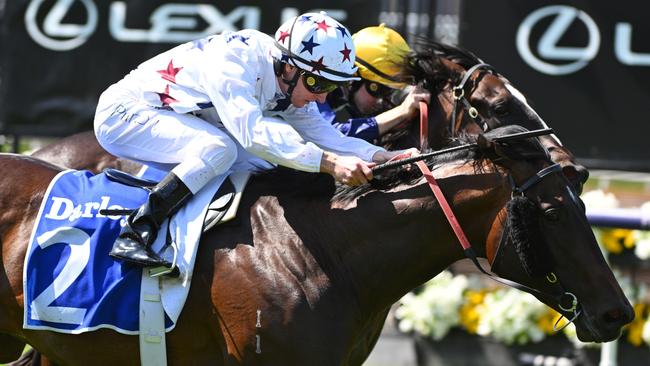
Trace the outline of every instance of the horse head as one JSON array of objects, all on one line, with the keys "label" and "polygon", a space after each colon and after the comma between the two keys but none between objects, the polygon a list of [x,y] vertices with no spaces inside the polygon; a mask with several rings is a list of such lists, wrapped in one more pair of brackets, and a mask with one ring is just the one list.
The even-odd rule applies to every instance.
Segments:
[{"label": "horse head", "polygon": [[[461,134],[452,144],[469,144],[431,153],[424,158],[432,173],[425,172],[424,178],[416,169],[401,169],[395,174],[378,175],[372,182],[374,192],[367,187],[347,191],[352,198],[347,205],[339,204],[348,210],[363,209],[369,212],[393,211],[394,215],[391,219],[400,228],[394,231],[384,223],[380,232],[372,237],[367,233],[360,241],[373,243],[373,248],[381,248],[385,260],[378,266],[388,273],[399,273],[398,280],[372,272],[378,283],[374,286],[367,285],[374,301],[389,282],[392,296],[388,296],[385,305],[429,279],[452,263],[466,256],[473,259],[479,256],[487,258],[493,272],[500,276],[499,280],[531,294],[569,319],[576,325],[579,338],[584,341],[608,342],[618,337],[623,326],[633,319],[633,311],[602,254],[585,214],[584,206],[572,188],[559,163],[555,163],[539,138],[521,138],[527,130],[517,125],[496,128],[481,135]],[[443,213],[445,204],[433,197],[439,189],[453,211],[453,215]],[[390,163],[374,170],[380,172],[399,163]],[[458,223],[448,224],[451,216],[457,217]],[[373,199],[384,203],[372,205]],[[436,177],[437,184],[432,183],[432,176]],[[458,232],[459,225],[465,234]]]},{"label": "horse head", "polygon": [[[528,287],[527,291],[575,323],[579,339],[586,341],[609,341],[617,338],[623,325],[632,320],[633,311],[602,255],[584,212],[584,205],[576,195],[565,177],[559,164],[551,161],[548,152],[537,139],[499,142],[481,135],[478,139],[479,150],[500,168],[505,168],[511,190],[510,197],[495,219],[486,241],[486,254],[494,273]],[[517,125],[495,130],[501,134],[522,131]]]},{"label": "horse head", "polygon": [[[487,64],[470,52],[460,48],[427,40],[420,40],[417,49],[408,55],[404,64],[402,77],[422,85],[432,93],[432,113],[429,119],[428,138],[431,147],[440,148],[449,144],[450,139],[456,138],[461,131],[475,134],[503,126],[519,125],[530,130],[546,128],[546,123],[530,105],[524,95],[491,66]],[[573,155],[554,134],[540,139],[551,155],[552,160],[561,164],[563,172],[570,181],[576,192],[581,193],[582,186],[588,177],[588,171],[584,166],[577,164]],[[413,123],[410,127],[410,136],[419,135],[419,129]],[[419,146],[419,141],[405,140],[406,145]]]}]

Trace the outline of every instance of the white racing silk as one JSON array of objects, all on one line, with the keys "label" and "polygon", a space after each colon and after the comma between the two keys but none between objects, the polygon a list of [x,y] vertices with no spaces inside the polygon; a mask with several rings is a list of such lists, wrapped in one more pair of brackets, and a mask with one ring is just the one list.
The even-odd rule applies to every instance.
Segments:
[{"label": "white racing silk", "polygon": [[[373,154],[382,149],[362,140],[345,136],[321,117],[315,102],[310,102],[302,108],[296,108],[290,105],[283,111],[273,111],[279,100],[285,98],[279,87],[273,67],[273,58],[281,58],[280,51],[275,47],[273,38],[256,30],[244,30],[236,32],[228,32],[180,45],[145,62],[108,90],[111,94],[121,96],[128,95],[130,99],[138,98],[138,104],[157,109],[172,110],[179,114],[194,114],[218,127],[224,127],[227,133],[246,151],[271,163],[309,172],[319,172],[323,149],[342,155],[352,155],[371,162]],[[115,98],[111,98],[112,108],[99,106],[95,125],[110,114],[116,114]],[[179,136],[175,143],[182,145],[196,143],[192,136]],[[148,157],[133,157],[146,163]],[[212,115],[214,120],[205,117]]]}]

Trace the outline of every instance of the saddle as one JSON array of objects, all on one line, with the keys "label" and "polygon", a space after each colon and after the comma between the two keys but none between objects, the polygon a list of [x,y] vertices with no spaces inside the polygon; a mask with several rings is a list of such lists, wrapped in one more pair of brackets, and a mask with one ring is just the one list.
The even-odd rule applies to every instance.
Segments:
[{"label": "saddle", "polygon": [[[238,207],[245,187],[250,176],[250,172],[233,172],[229,176],[223,183],[213,197],[207,211],[203,226],[203,232],[206,232],[218,225],[233,220],[236,216]],[[134,176],[128,173],[115,169],[106,169],[104,172],[109,180],[129,186],[137,187],[149,190],[155,186],[158,182],[151,180]],[[104,214],[118,214],[127,215],[131,213],[133,209],[128,210],[120,210],[119,212],[106,210]]]},{"label": "saddle", "polygon": [[[188,295],[201,232],[234,219],[249,173],[232,174],[228,180],[223,176],[215,178],[214,183],[201,190],[173,217],[160,227],[168,235],[158,235],[155,251],[163,253],[166,243],[173,242],[169,247],[174,257],[175,277],[166,266],[166,272],[118,263],[106,255],[120,231],[122,216],[128,214],[146,198],[147,190],[156,185],[155,181],[140,178],[112,169],[105,174],[94,175],[88,171],[67,170],[59,173],[51,182],[38,213],[26,256],[24,269],[25,293],[24,322],[24,329],[46,329],[62,333],[77,334],[103,328],[109,328],[124,334],[139,334],[141,360],[143,365],[165,365],[165,332],[172,329],[177,322]],[[61,283],[62,279],[66,281],[61,292],[47,290]],[[102,283],[94,291],[88,291],[87,283]]]}]

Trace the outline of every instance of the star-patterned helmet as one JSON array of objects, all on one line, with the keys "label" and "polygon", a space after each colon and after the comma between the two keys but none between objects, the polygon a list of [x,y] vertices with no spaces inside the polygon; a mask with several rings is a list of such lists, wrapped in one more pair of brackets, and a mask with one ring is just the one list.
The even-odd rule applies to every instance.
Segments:
[{"label": "star-patterned helmet", "polygon": [[339,81],[360,80],[354,73],[358,70],[355,66],[355,49],[348,29],[322,11],[321,13],[306,13],[290,19],[280,26],[275,35],[276,46],[282,51],[282,61],[289,63],[301,69],[332,81]]}]

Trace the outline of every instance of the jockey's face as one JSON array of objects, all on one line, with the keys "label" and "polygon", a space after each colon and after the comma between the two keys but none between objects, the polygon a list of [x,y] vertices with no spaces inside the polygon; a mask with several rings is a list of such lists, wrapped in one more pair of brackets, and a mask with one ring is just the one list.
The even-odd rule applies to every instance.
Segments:
[{"label": "jockey's face", "polygon": [[[328,93],[311,93],[305,86],[305,81],[302,79],[308,76],[301,74],[292,93],[291,98],[291,102],[294,107],[299,108],[304,107],[309,102],[314,101],[324,103]],[[283,76],[284,80],[292,80],[295,74],[300,72],[300,70],[290,65],[285,65]],[[282,91],[286,93],[289,87],[280,77],[279,83]]]},{"label": "jockey's face", "polygon": [[[357,91],[353,93],[352,98],[353,103],[361,114],[366,115],[375,115],[383,111],[384,106],[383,103],[383,99],[379,96],[372,95],[368,90],[365,85],[361,85],[361,86]],[[365,81],[362,82],[365,84]]]}]

